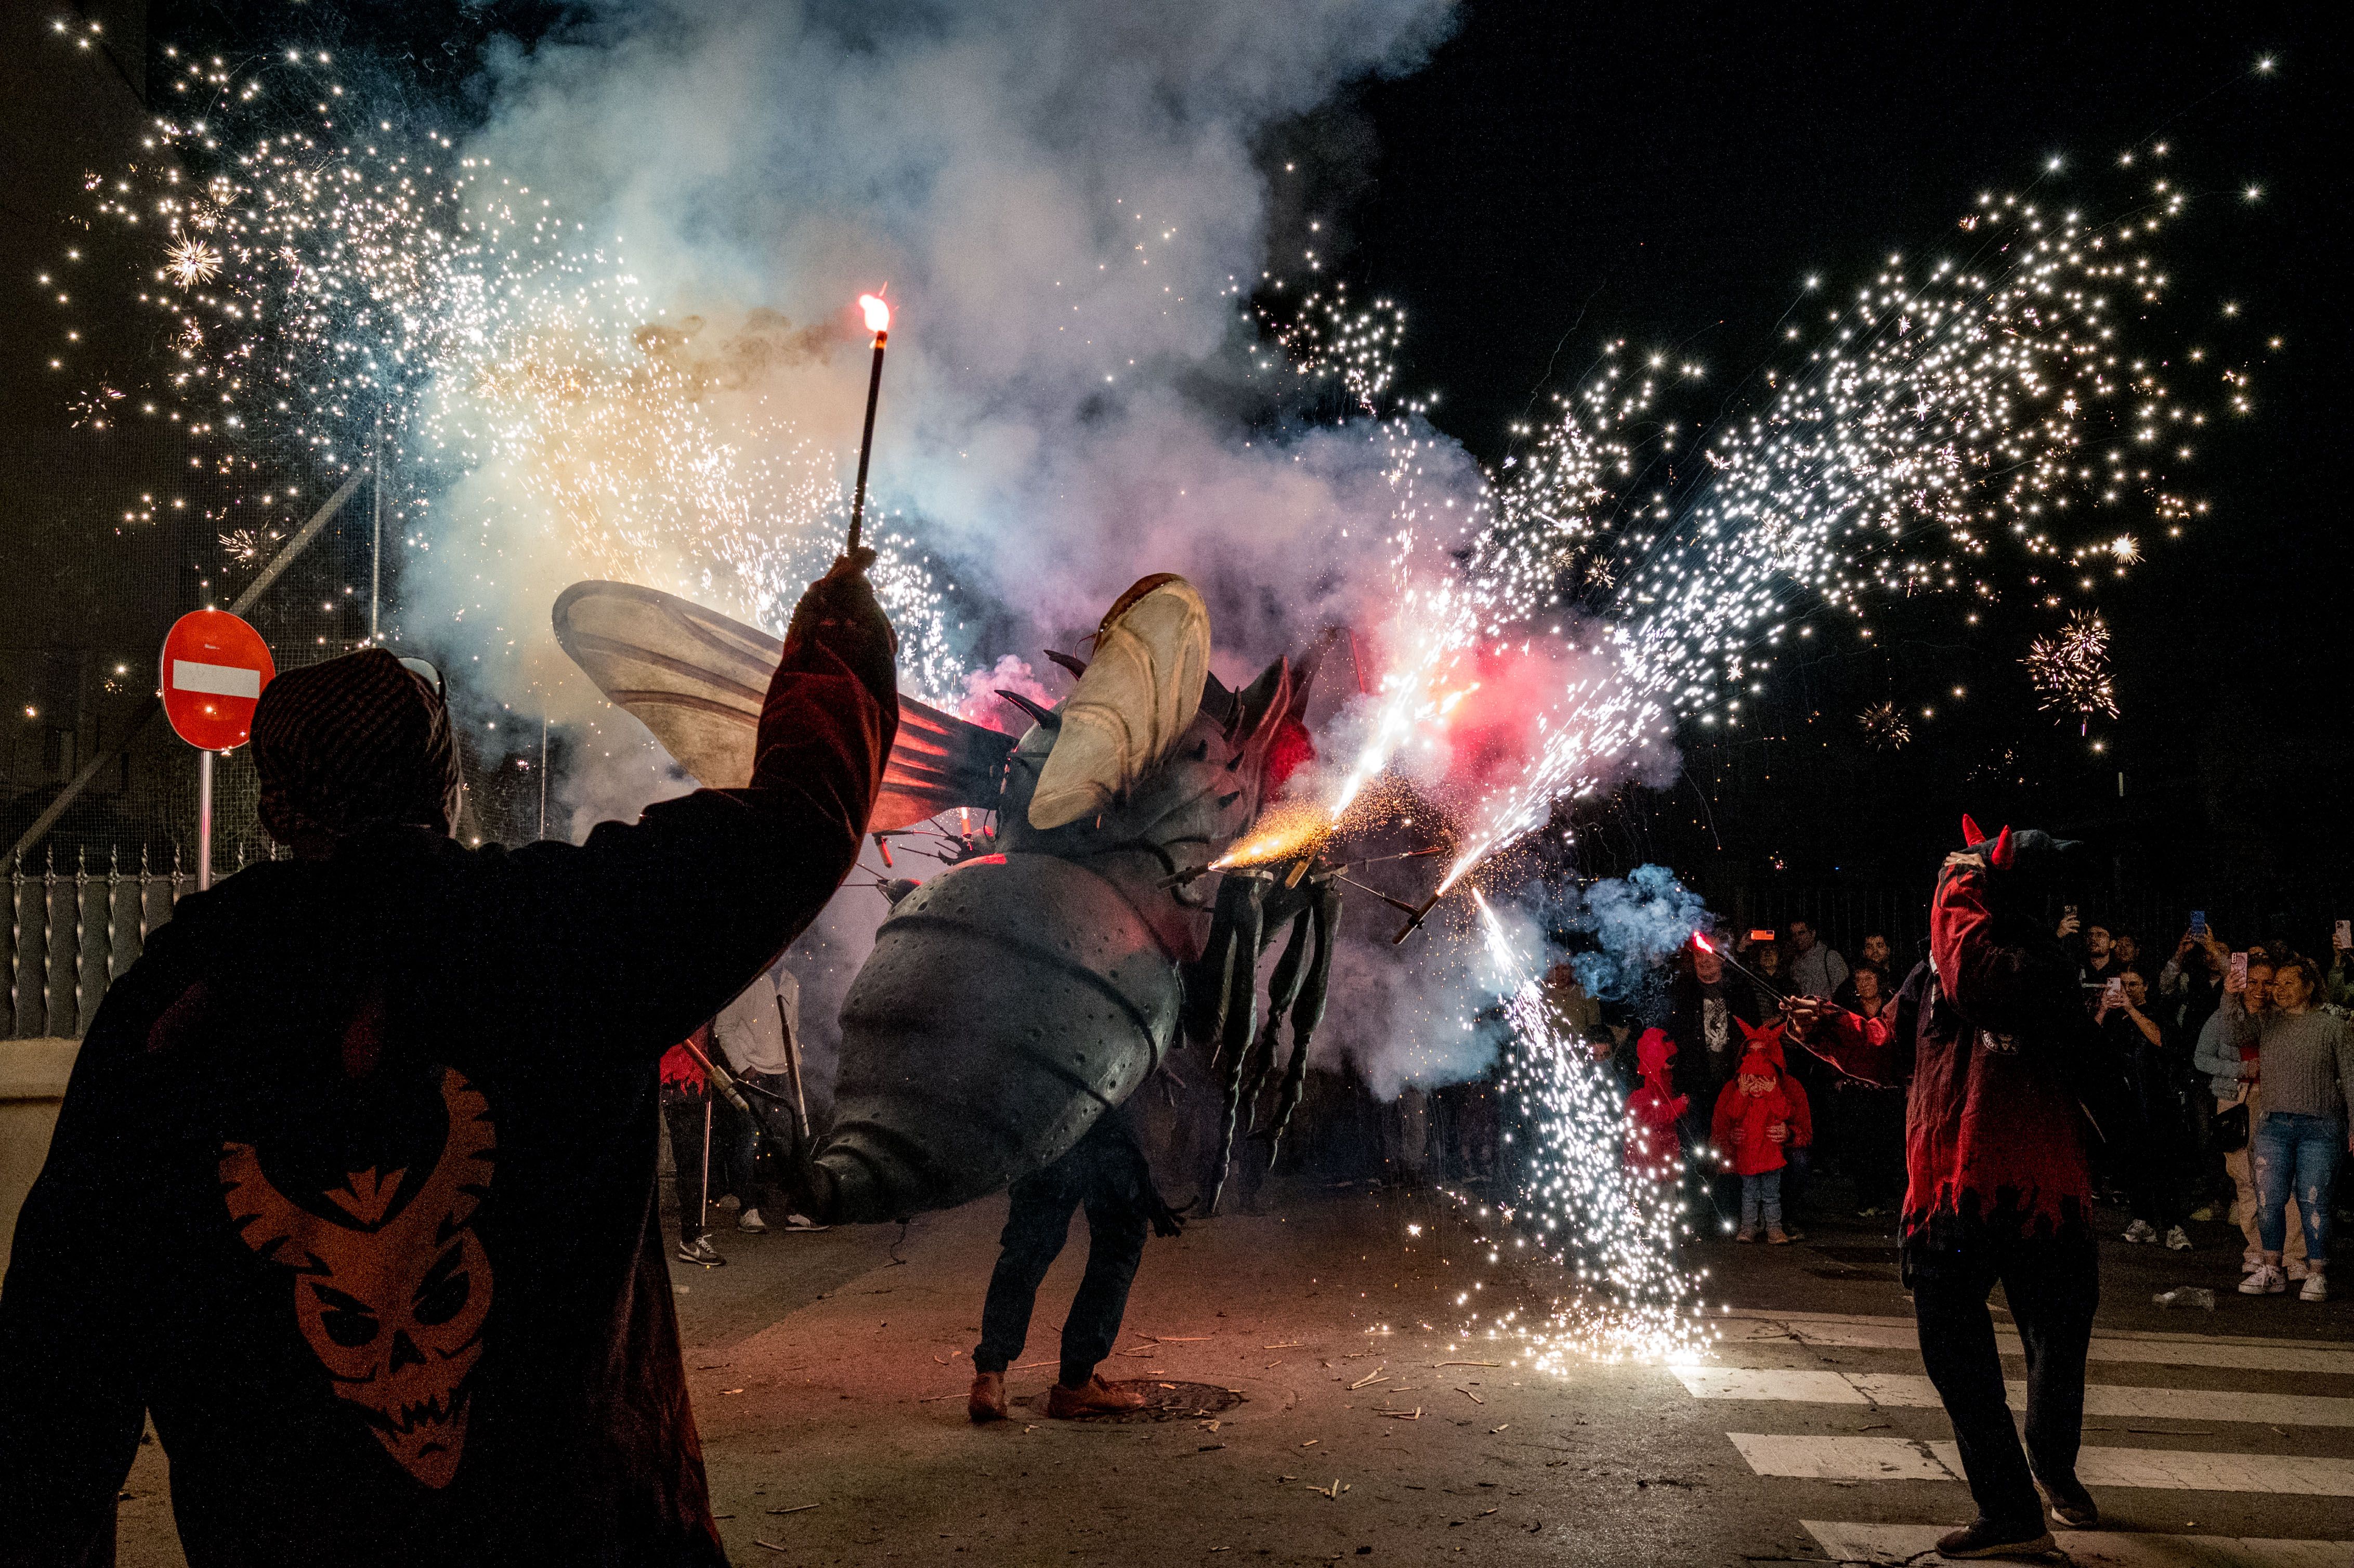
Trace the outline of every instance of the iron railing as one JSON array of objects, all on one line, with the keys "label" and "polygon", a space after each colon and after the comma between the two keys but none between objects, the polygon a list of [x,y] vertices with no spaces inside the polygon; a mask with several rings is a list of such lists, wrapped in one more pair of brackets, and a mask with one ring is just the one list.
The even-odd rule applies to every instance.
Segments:
[{"label": "iron railing", "polygon": [[[77,852],[71,869],[60,869],[52,853],[37,871],[12,864],[6,881],[10,905],[0,969],[6,980],[6,1016],[0,1020],[0,1038],[81,1037],[109,988],[139,957],[151,932],[170,919],[179,899],[196,889],[196,872],[175,848],[170,870],[156,869],[143,848],[136,869],[125,870],[120,850],[110,853],[104,870],[91,870],[88,852]],[[266,847],[237,845],[234,867],[216,865],[217,877],[271,854]]]}]

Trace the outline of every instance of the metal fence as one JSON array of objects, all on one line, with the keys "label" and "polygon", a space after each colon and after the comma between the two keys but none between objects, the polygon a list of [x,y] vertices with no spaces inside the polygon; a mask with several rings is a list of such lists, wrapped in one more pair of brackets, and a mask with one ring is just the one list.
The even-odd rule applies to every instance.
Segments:
[{"label": "metal fence", "polygon": [[[170,919],[177,900],[196,888],[196,866],[175,851],[169,869],[158,869],[143,850],[133,869],[126,869],[120,851],[109,853],[102,869],[92,869],[87,851],[76,852],[70,868],[61,868],[52,853],[37,871],[14,865],[7,878],[10,904],[5,948],[0,959],[7,980],[6,1014],[0,1038],[81,1037],[110,985],[138,959],[151,932]],[[216,864],[217,877],[270,854],[265,847],[239,844],[234,851],[234,865]]]}]

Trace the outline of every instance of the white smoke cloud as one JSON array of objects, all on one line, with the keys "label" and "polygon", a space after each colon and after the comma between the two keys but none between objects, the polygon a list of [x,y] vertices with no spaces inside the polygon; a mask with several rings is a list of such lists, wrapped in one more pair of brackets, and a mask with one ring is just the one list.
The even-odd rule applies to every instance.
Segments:
[{"label": "white smoke cloud", "polygon": [[[464,152],[493,167],[524,211],[537,202],[615,242],[663,331],[659,352],[703,387],[693,417],[726,437],[740,464],[801,475],[812,451],[836,454],[847,491],[867,358],[849,314],[855,295],[883,283],[896,306],[870,500],[954,588],[962,656],[980,668],[1068,641],[1139,575],[1179,570],[1200,584],[1214,613],[1220,672],[1238,680],[1334,621],[1380,625],[1392,500],[1380,442],[1353,429],[1246,429],[1235,409],[1265,405],[1246,378],[1246,294],[1267,263],[1268,214],[1299,195],[1271,189],[1253,154],[1270,127],[1319,107],[1361,79],[1414,69],[1453,24],[1437,0],[1363,0],[1315,5],[1228,0],[1134,4],[611,4],[534,47],[494,51],[481,78],[490,113]],[[551,704],[574,736],[562,789],[578,832],[677,787],[631,720],[599,711],[546,637],[548,606],[572,578],[599,573],[502,470],[461,479],[442,505],[463,536],[412,556],[402,583],[409,630],[456,645],[490,703]],[[828,1052],[841,994],[865,952],[880,901],[854,885],[801,945],[805,1022],[817,1054]],[[728,562],[663,561],[720,609],[782,617],[729,590]],[[1421,490],[1474,492],[1479,476],[1458,448],[1433,443]]]}]

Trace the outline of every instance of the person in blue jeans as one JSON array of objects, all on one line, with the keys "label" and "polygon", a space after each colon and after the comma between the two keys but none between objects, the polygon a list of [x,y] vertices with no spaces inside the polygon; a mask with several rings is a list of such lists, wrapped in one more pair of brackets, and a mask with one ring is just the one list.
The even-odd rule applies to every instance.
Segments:
[{"label": "person in blue jeans", "polygon": [[2317,1005],[2321,988],[2320,971],[2309,959],[2293,955],[2282,960],[2273,976],[2271,1011],[2252,1019],[2237,987],[2228,979],[2221,1012],[2236,1044],[2255,1041],[2263,1116],[2252,1135],[2250,1153],[2257,1195],[2261,1264],[2241,1284],[2244,1295],[2278,1294],[2287,1287],[2281,1258],[2286,1239],[2285,1202],[2294,1194],[2305,1231],[2307,1273],[2299,1298],[2317,1302],[2328,1299],[2327,1268],[2332,1218],[2332,1193],[2341,1156],[2348,1147],[2348,1105],[2354,1100],[2354,1029],[2345,1019]]}]

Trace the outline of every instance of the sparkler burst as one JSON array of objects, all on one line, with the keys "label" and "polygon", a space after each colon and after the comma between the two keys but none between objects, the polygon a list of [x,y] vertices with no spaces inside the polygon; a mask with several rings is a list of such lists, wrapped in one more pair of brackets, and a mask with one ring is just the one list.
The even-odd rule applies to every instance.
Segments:
[{"label": "sparkler burst", "polygon": [[1500,1087],[1520,1102],[1535,1144],[1532,1171],[1520,1201],[1498,1215],[1563,1269],[1572,1286],[1542,1317],[1524,1319],[1514,1310],[1501,1313],[1488,1330],[1524,1340],[1539,1370],[1557,1370],[1576,1360],[1664,1359],[1689,1355],[1713,1338],[1702,1321],[1697,1277],[1684,1268],[1677,1245],[1686,1231],[1680,1186],[1628,1163],[1624,1155],[1632,1129],[1617,1086],[1579,1042],[1562,1032],[1492,906],[1475,888],[1473,895],[1489,955],[1509,988],[1503,1005],[1511,1033],[1503,1053]]},{"label": "sparkler burst", "polygon": [[[2141,558],[2137,539],[2117,526],[2137,514],[2178,534],[2208,508],[2178,490],[2168,468],[2194,455],[2184,440],[2221,412],[2246,413],[2248,371],[2144,340],[2170,284],[2158,238],[2189,206],[2181,189],[2161,179],[2102,220],[2022,196],[1984,196],[1961,222],[1967,250],[1914,265],[1895,255],[1841,302],[1792,309],[1791,364],[1761,368],[1759,401],[1702,429],[1660,423],[1664,355],[1635,365],[1623,342],[1607,344],[1593,370],[1476,498],[1442,514],[1404,495],[1390,519],[1395,617],[1378,705],[1354,762],[1325,793],[1329,819],[1342,824],[1364,784],[1426,738],[1473,663],[1545,643],[1569,651],[1553,699],[1526,719],[1532,756],[1518,776],[1452,802],[1464,828],[1442,891],[1667,740],[1677,722],[1739,723],[1726,692],[1759,677],[1804,615],[1829,609],[1869,640],[1879,603],[1931,593],[1992,600],[2095,558],[2115,577]],[[1384,399],[1392,334],[1320,295],[1324,325],[1288,337],[1362,402],[1410,472],[1420,407]],[[2211,375],[2212,410],[2180,382]],[[1674,463],[1692,476],[1661,484],[1653,475]]]},{"label": "sparkler burst", "polygon": [[2085,725],[2094,715],[2115,718],[2118,713],[2108,654],[2109,631],[2103,618],[2094,612],[2076,611],[2059,632],[2033,640],[2024,659],[2042,709],[2077,715]]},{"label": "sparkler burst", "polygon": [[[174,347],[141,410],[263,473],[294,461],[342,475],[379,449],[392,453],[390,522],[408,549],[473,552],[490,574],[518,569],[484,529],[469,537],[443,520],[454,487],[475,515],[509,514],[518,535],[547,540],[577,575],[615,576],[682,593],[778,629],[800,591],[830,561],[844,508],[835,459],[756,400],[724,397],[693,351],[694,326],[669,326],[612,246],[434,129],[362,116],[321,57],[289,56],[250,71],[215,59],[186,61],[166,87],[204,113],[156,119],[121,176],[92,180],[99,216],[132,230],[161,228],[169,238],[161,280],[177,290],[143,291],[137,304],[164,315]],[[878,535],[877,593],[901,630],[903,667],[923,695],[954,692],[960,676],[933,569],[903,535]],[[97,428],[123,414],[86,398]]]}]

